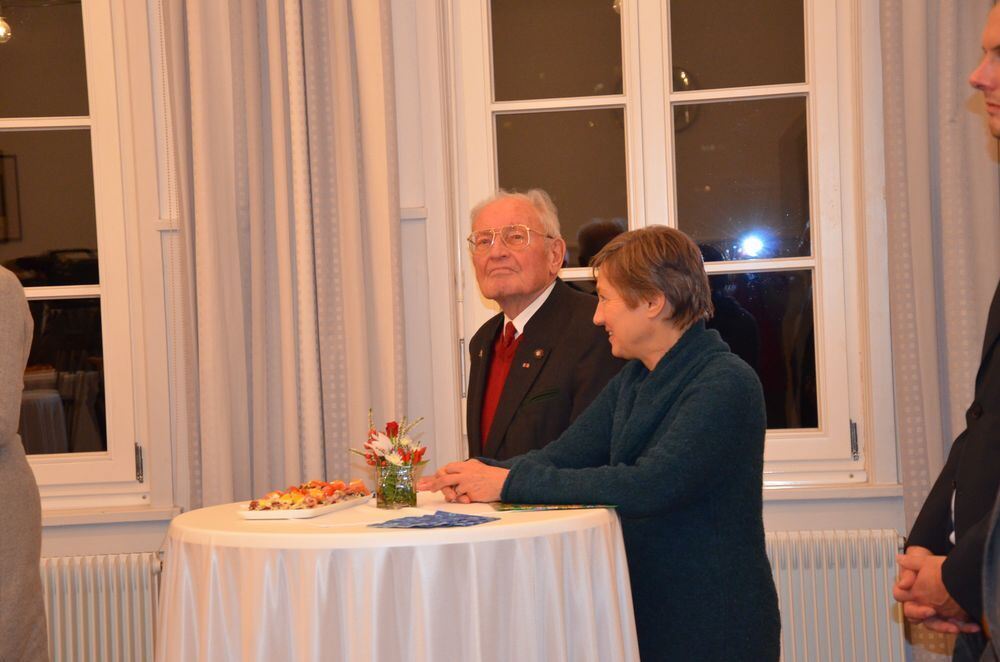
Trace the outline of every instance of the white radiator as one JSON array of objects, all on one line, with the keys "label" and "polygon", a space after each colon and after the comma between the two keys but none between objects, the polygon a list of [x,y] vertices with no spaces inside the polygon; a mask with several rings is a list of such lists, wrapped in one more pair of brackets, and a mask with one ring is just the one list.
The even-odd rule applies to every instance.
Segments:
[{"label": "white radiator", "polygon": [[42,558],[41,572],[48,623],[51,658],[53,662],[141,662],[153,659],[153,636],[161,564],[156,552],[91,556]]},{"label": "white radiator", "polygon": [[782,626],[782,657],[784,661],[902,662],[904,658],[904,636],[901,611],[892,597],[892,587],[896,574],[895,556],[903,539],[895,530],[860,530],[856,531],[824,531],[770,532],[766,533],[766,545],[779,598]]}]

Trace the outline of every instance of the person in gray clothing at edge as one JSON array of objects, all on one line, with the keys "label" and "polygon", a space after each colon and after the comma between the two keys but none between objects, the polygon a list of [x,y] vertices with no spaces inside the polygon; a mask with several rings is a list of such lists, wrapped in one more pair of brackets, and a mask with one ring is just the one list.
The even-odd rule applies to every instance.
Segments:
[{"label": "person in gray clothing at edge", "polygon": [[47,631],[39,568],[41,541],[41,509],[38,489],[32,470],[28,464],[18,431],[24,372],[32,339],[33,323],[21,284],[10,271],[0,266],[0,503],[4,504],[0,512],[0,662],[38,662],[48,660]]}]

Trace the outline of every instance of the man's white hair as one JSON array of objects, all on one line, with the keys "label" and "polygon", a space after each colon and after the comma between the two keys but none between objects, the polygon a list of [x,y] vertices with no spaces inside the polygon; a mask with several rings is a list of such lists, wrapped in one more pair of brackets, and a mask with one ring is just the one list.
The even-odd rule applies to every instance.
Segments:
[{"label": "man's white hair", "polygon": [[500,189],[492,196],[478,203],[470,212],[470,220],[472,224],[484,208],[493,203],[505,199],[516,199],[530,204],[536,212],[545,233],[553,237],[561,237],[560,226],[557,209],[548,193],[541,189],[536,188],[523,192],[516,192]]}]

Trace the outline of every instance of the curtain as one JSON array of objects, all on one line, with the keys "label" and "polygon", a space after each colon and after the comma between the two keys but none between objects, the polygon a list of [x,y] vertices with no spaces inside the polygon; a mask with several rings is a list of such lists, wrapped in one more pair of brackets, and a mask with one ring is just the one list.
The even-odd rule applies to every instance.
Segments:
[{"label": "curtain", "polygon": [[[964,427],[964,413],[971,400],[990,300],[1000,274],[1000,205],[998,201],[997,145],[987,131],[982,96],[968,85],[967,77],[980,58],[980,37],[991,0],[881,0],[880,9],[890,292],[890,311],[897,425],[907,527],[911,526],[947,455],[952,440]],[[918,628],[923,659],[946,646],[941,638],[928,637]]]},{"label": "curtain", "polygon": [[175,444],[175,483],[179,501],[188,508],[248,498],[276,488],[314,478],[348,478],[348,448],[364,442],[369,406],[388,417],[405,414],[405,365],[403,349],[398,193],[389,0],[162,0],[171,153],[167,181],[182,248],[176,296],[182,333],[174,347],[178,374],[176,406],[186,424]]}]

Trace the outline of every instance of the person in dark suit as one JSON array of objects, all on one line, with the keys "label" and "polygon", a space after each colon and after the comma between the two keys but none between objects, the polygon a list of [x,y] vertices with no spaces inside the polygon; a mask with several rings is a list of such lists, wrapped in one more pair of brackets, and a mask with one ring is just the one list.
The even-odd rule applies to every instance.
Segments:
[{"label": "person in dark suit", "polygon": [[1000,483],[1000,334],[1000,288],[999,284],[989,314],[981,362],[976,378],[974,399],[966,413],[967,427],[954,441],[946,464],[927,497],[907,540],[906,554],[899,557],[901,572],[895,588],[896,599],[904,603],[904,613],[911,622],[920,622],[936,631],[962,633],[955,654],[955,660],[976,660],[985,645],[978,623],[983,617],[982,575],[983,553],[991,511]]},{"label": "person in dark suit", "polygon": [[556,209],[546,192],[536,189],[521,193],[501,192],[476,206],[471,213],[473,230],[468,239],[480,292],[498,304],[502,311],[483,325],[470,340],[470,371],[467,404],[469,455],[503,460],[541,447],[556,437],[585,409],[623,364],[612,357],[606,334],[591,324],[597,298],[574,290],[557,278],[567,248],[560,234]]},{"label": "person in dark suit", "polygon": [[[954,660],[978,660],[987,642],[979,626],[983,616],[982,573],[986,535],[989,527],[991,510],[1000,484],[1000,325],[1000,287],[999,283],[989,312],[981,361],[976,377],[974,399],[966,413],[967,427],[953,442],[947,461],[929,494],[910,532],[904,554],[897,557],[901,570],[894,589],[894,597],[903,604],[904,614],[911,623],[921,623],[932,630],[959,634],[954,653]],[[989,128],[994,137],[1000,137],[1000,5],[990,12],[982,37],[983,59],[969,77],[970,84],[983,93],[989,116]]]}]

